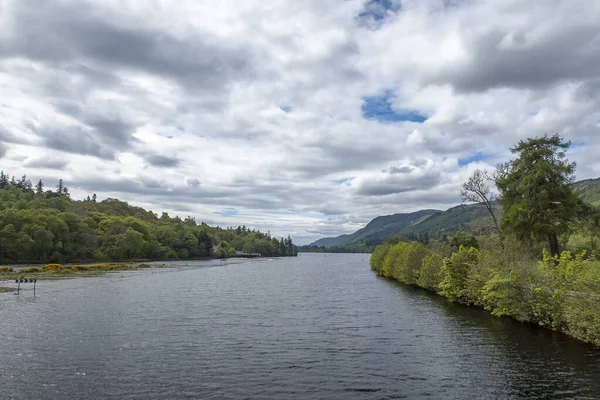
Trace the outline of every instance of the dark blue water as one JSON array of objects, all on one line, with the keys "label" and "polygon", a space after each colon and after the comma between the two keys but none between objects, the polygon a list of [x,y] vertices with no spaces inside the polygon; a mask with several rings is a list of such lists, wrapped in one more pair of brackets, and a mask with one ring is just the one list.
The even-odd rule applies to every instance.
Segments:
[{"label": "dark blue water", "polygon": [[569,338],[508,320],[493,318],[481,311],[449,304],[442,298],[377,277],[368,267],[368,256],[305,254],[297,258],[251,261],[212,267],[207,263],[181,263],[172,269],[151,269],[93,278],[38,283],[35,300],[30,285],[19,295],[0,293],[0,398],[15,399],[250,399],[364,399],[423,398],[458,399],[481,398],[600,398],[600,351]]}]

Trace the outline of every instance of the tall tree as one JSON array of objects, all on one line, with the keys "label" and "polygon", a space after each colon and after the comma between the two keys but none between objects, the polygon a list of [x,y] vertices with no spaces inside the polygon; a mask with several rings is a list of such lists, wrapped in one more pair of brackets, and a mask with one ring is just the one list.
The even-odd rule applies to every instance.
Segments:
[{"label": "tall tree", "polygon": [[500,236],[501,245],[503,242],[503,238],[494,208],[494,202],[498,200],[496,195],[492,192],[490,188],[485,182],[494,180],[487,171],[477,169],[462,186],[461,195],[463,202],[467,201],[480,203],[484,206],[492,218],[494,225]]},{"label": "tall tree", "polygon": [[510,150],[517,158],[499,166],[496,175],[496,184],[500,192],[503,209],[501,227],[505,230],[513,233],[520,239],[530,244],[547,242],[552,255],[559,254],[559,236],[570,233],[570,224],[576,220],[583,218],[589,209],[578,195],[574,193],[570,185],[573,181],[576,164],[567,162],[565,152],[570,146],[571,142],[566,142],[556,133],[555,135],[529,139],[520,142]]},{"label": "tall tree", "polygon": [[42,179],[40,179],[37,184],[36,187],[36,193],[39,194],[43,194],[44,190],[44,185]]},{"label": "tall tree", "polygon": [[9,175],[4,173],[3,171],[0,171],[0,189],[7,188],[9,185]]}]

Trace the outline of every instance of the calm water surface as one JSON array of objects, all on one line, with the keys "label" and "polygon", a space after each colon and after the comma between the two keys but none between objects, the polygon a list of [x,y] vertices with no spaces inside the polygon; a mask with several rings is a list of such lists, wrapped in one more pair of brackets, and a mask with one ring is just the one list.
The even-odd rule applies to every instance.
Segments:
[{"label": "calm water surface", "polygon": [[571,339],[505,319],[492,318],[481,311],[449,304],[442,298],[377,277],[368,267],[368,255],[304,254],[294,259],[254,260],[219,266],[217,262],[179,263],[175,268],[142,270],[103,277],[39,283],[35,300],[30,285],[19,295],[0,293],[0,398],[15,399],[248,399],[367,399],[420,398],[460,399],[489,398],[591,398],[600,399],[600,351]]}]

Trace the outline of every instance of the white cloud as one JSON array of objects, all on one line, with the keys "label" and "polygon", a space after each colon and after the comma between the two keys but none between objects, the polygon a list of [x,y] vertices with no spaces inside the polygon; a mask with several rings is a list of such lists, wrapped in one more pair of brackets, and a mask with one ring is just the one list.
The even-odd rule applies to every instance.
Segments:
[{"label": "white cloud", "polygon": [[[351,232],[378,215],[428,208],[445,208],[458,203],[460,184],[476,166],[489,168],[510,156],[509,147],[525,137],[558,132],[577,144],[567,155],[578,164],[578,179],[600,176],[600,125],[600,3],[580,0],[480,1],[405,0],[386,10],[382,3],[359,0],[326,2],[281,0],[208,3],[186,0],[173,7],[170,1],[40,1],[0,0],[0,158],[3,170],[49,181],[64,178],[76,198],[96,192],[100,198],[114,196],[155,210],[195,216],[197,220],[223,225],[245,224],[280,235],[292,234],[304,243],[325,235]],[[424,123],[379,121],[362,117],[364,98],[391,92],[389,110],[411,110],[428,117]],[[231,208],[238,213],[228,216],[220,211]]]}]

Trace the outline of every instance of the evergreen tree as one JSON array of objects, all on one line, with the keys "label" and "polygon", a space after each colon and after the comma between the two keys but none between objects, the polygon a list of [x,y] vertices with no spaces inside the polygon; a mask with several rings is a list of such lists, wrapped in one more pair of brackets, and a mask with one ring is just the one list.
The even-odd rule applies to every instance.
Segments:
[{"label": "evergreen tree", "polygon": [[520,141],[511,151],[517,158],[499,166],[496,176],[496,184],[500,191],[503,208],[501,228],[514,234],[521,240],[531,245],[546,242],[553,256],[559,254],[559,236],[570,233],[570,223],[584,217],[590,209],[573,190],[570,185],[573,181],[576,164],[565,159],[565,152],[570,146],[571,142],[566,142],[556,133],[552,136],[546,136]]},{"label": "evergreen tree", "polygon": [[1,171],[0,172],[0,189],[3,189],[8,187],[10,183],[9,182],[9,176],[3,173],[5,172]]},{"label": "evergreen tree", "polygon": [[44,190],[44,185],[42,179],[39,179],[39,180],[36,186],[36,193],[40,195],[43,194]]}]

